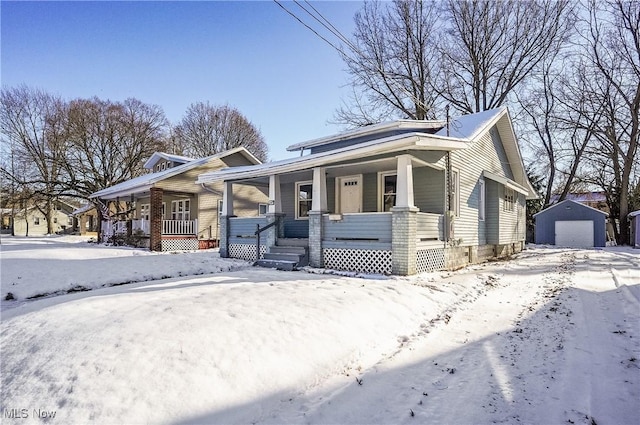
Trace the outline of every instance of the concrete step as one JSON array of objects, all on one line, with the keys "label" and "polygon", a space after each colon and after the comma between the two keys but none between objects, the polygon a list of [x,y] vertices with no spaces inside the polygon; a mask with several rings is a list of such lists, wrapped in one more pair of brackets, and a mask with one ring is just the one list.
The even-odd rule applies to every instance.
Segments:
[{"label": "concrete step", "polygon": [[307,251],[308,250],[304,247],[300,246],[274,246],[270,247],[270,253],[283,254],[293,254],[306,255]]},{"label": "concrete step", "polygon": [[296,262],[291,261],[281,260],[262,259],[255,262],[253,266],[258,266],[262,267],[288,271],[292,271],[296,269]]},{"label": "concrete step", "polygon": [[293,246],[306,247],[308,248],[308,238],[279,238],[276,242],[277,247],[278,246],[289,246],[289,247]]},{"label": "concrete step", "polygon": [[276,253],[272,252],[264,254],[263,259],[275,260],[294,261],[297,265],[305,255],[305,253],[300,254],[298,253]]}]

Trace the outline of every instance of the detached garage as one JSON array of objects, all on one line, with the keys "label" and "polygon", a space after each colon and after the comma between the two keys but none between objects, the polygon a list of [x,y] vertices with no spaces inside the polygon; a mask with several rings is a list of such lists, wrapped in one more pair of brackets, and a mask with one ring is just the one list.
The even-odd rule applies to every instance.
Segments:
[{"label": "detached garage", "polygon": [[534,215],[535,225],[535,243],[540,244],[548,244],[560,246],[581,248],[588,247],[604,247],[606,242],[606,221],[607,213],[570,200],[564,200]]}]

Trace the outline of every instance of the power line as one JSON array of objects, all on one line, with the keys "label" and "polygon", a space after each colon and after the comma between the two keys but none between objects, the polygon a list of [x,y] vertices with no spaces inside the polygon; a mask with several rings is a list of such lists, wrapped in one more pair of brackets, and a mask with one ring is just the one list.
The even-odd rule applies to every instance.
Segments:
[{"label": "power line", "polygon": [[343,54],[342,50],[336,46],[324,37],[321,35],[310,26],[304,22],[297,16],[292,12],[290,11],[285,7],[277,0],[272,0],[279,6],[290,15],[299,22],[332,47],[340,53]]}]

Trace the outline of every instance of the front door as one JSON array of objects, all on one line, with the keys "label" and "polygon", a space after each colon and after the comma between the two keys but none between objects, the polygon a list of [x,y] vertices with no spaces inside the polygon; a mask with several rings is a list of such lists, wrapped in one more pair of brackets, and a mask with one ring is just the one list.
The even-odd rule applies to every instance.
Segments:
[{"label": "front door", "polygon": [[342,177],[337,179],[339,187],[338,193],[339,195],[338,203],[339,207],[339,213],[358,213],[362,212],[362,176],[350,176],[348,177]]}]

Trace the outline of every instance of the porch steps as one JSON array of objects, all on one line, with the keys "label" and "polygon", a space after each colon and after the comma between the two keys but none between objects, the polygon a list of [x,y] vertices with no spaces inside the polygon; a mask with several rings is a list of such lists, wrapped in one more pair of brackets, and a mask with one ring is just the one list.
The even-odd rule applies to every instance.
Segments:
[{"label": "porch steps", "polygon": [[275,246],[270,247],[269,252],[264,254],[264,258],[255,262],[253,266],[259,266],[269,268],[274,268],[280,270],[284,270],[291,271],[308,264],[308,250],[307,246],[301,244],[297,245],[281,245],[282,243],[291,240],[287,240],[283,241],[278,241],[279,243]]}]

